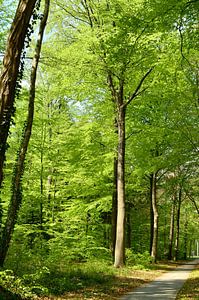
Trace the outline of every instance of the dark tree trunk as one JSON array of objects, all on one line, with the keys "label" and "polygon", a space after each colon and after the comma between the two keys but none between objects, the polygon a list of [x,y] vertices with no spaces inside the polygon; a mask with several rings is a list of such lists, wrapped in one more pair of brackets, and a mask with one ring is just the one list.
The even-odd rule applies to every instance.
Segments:
[{"label": "dark tree trunk", "polygon": [[157,172],[154,172],[152,176],[152,206],[154,219],[153,224],[154,224],[153,229],[153,240],[152,244],[151,255],[153,262],[156,262],[157,258],[157,252],[158,234],[158,215],[157,198]]},{"label": "dark tree trunk", "polygon": [[169,240],[168,251],[168,260],[171,260],[173,257],[173,249],[174,233],[174,225],[175,217],[176,201],[176,193],[175,193],[172,200],[173,200],[172,203],[171,211],[170,224]]},{"label": "dark tree trunk", "polygon": [[7,146],[7,139],[10,127],[11,119],[14,113],[14,102],[17,79],[19,71],[20,61],[25,39],[28,29],[29,22],[35,6],[36,0],[21,0],[18,5],[14,19],[11,28],[7,43],[7,45],[3,62],[3,67],[2,72],[0,78],[0,188],[3,180],[3,167],[5,159],[5,154]]},{"label": "dark tree trunk", "polygon": [[132,234],[131,225],[131,208],[129,203],[127,203],[126,207],[127,205],[126,220],[126,247],[130,249],[131,247],[131,232]]},{"label": "dark tree trunk", "polygon": [[40,24],[38,39],[35,50],[35,55],[33,59],[32,65],[29,98],[29,103],[27,121],[26,121],[19,152],[15,166],[13,179],[12,180],[12,194],[11,199],[8,210],[5,226],[3,230],[1,239],[0,248],[0,266],[3,266],[9,246],[11,238],[17,218],[22,199],[22,184],[21,184],[24,171],[24,167],[25,159],[30,138],[31,134],[34,112],[35,87],[37,70],[38,65],[40,56],[43,35],[48,15],[49,7],[49,0],[45,0],[45,8],[43,17]]},{"label": "dark tree trunk", "polygon": [[193,257],[192,256],[192,249],[193,241],[192,238],[189,242],[189,258]]},{"label": "dark tree trunk", "polygon": [[183,256],[185,257],[183,257],[186,261],[187,257],[188,242],[188,222],[187,215],[185,216],[186,218],[184,226],[184,254]]},{"label": "dark tree trunk", "polygon": [[179,258],[179,245],[180,229],[180,214],[182,198],[182,189],[180,186],[179,193],[177,206],[176,223],[176,233],[175,244],[174,259],[176,262]]}]

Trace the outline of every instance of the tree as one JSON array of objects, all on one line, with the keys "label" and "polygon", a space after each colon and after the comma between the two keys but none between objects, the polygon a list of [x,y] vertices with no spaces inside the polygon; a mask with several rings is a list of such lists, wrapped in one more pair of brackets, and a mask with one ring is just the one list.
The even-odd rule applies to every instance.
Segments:
[{"label": "tree", "polygon": [[14,113],[14,101],[16,92],[17,80],[20,80],[19,72],[21,56],[23,50],[26,37],[31,34],[28,30],[29,22],[34,10],[35,6],[37,0],[20,0],[17,8],[15,16],[13,21],[8,39],[7,44],[6,50],[3,62],[3,67],[0,78],[0,188],[3,180],[3,167],[5,159],[5,154],[7,147],[7,141],[11,120]]},{"label": "tree", "polygon": [[29,103],[27,120],[24,126],[24,131],[21,140],[21,144],[19,150],[18,155],[15,166],[15,169],[13,173],[12,186],[12,194],[5,224],[0,242],[0,264],[2,267],[6,256],[11,238],[17,218],[18,211],[20,207],[22,199],[22,186],[22,179],[24,171],[24,167],[25,159],[29,142],[31,135],[32,126],[33,122],[34,110],[35,90],[37,69],[39,61],[42,43],[45,28],[48,16],[49,8],[49,0],[45,0],[45,7],[42,19],[41,20],[35,52],[34,58],[33,58],[31,74],[29,96]]}]

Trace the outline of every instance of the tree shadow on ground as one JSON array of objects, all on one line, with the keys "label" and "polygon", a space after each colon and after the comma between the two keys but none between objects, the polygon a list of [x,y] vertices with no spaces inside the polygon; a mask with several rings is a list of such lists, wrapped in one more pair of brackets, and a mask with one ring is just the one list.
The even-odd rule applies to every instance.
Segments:
[{"label": "tree shadow on ground", "polygon": [[0,299],[3,300],[22,300],[21,296],[13,293],[0,286]]},{"label": "tree shadow on ground", "polygon": [[162,261],[160,262],[149,265],[151,266],[148,267],[152,270],[158,270],[167,271],[171,271],[175,270],[175,268],[184,263],[186,262],[179,262],[169,261],[171,262],[166,261]]},{"label": "tree shadow on ground", "polygon": [[94,272],[85,273],[83,272],[70,274],[70,276],[66,273],[57,272],[57,274],[54,273],[47,277],[43,279],[43,284],[48,290],[50,295],[54,295],[60,297],[57,299],[90,299],[103,300],[116,299],[120,296],[131,291],[135,288],[141,285],[150,281],[149,279],[143,279],[136,277],[117,276],[113,275],[107,275],[93,271]]}]

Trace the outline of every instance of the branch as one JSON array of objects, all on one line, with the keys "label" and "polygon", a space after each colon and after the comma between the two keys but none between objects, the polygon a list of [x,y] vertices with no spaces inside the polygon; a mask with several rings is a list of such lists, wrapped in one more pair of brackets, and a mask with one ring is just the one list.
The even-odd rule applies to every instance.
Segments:
[{"label": "branch", "polygon": [[127,136],[125,140],[128,140],[132,135],[137,134],[138,134],[143,131],[141,128],[140,130],[132,132],[132,133]]},{"label": "branch", "polygon": [[124,103],[123,107],[127,107],[132,101],[135,98],[141,93],[145,90],[146,90],[146,88],[140,92],[139,91],[143,83],[147,77],[152,71],[155,68],[153,67],[151,68],[147,71],[147,72],[141,79],[134,92],[131,97],[130,97],[126,103]]},{"label": "branch", "polygon": [[117,93],[113,83],[112,75],[109,73],[107,79],[108,84],[111,91],[112,96],[115,101],[116,101],[116,95]]},{"label": "branch", "polygon": [[199,216],[199,207],[198,207],[196,202],[192,196],[185,190],[185,192],[190,201],[193,203],[197,211],[197,212]]},{"label": "branch", "polygon": [[87,13],[90,24],[90,27],[93,28],[93,23],[89,8],[89,7],[86,0],[82,0],[81,2],[85,9]]},{"label": "branch", "polygon": [[186,7],[187,7],[191,4],[198,2],[199,0],[191,0],[193,1],[188,1],[185,6]]},{"label": "branch", "polygon": [[76,16],[75,16],[73,12],[71,12],[60,3],[57,2],[57,5],[62,9],[73,18],[74,18],[74,19],[79,21],[90,25],[90,23],[88,21]]}]

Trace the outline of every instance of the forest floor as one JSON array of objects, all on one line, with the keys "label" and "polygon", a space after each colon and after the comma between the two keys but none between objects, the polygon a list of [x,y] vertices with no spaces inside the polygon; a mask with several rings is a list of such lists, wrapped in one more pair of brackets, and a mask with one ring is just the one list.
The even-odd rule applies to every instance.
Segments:
[{"label": "forest floor", "polygon": [[[131,267],[117,270],[117,274],[116,274],[109,279],[109,275],[104,274],[106,279],[105,281],[83,287],[82,288],[72,292],[67,292],[60,296],[42,297],[41,300],[64,300],[66,299],[81,300],[85,299],[90,300],[112,300],[117,299],[136,288],[153,280],[157,277],[164,273],[175,269],[180,263],[180,262],[176,263],[159,263],[146,270],[133,270]],[[179,295],[177,299],[187,299],[192,300],[199,299],[198,280],[199,282],[199,270],[197,269],[191,273],[190,279],[186,283]]]},{"label": "forest floor", "polygon": [[[15,288],[15,284],[20,282],[18,279],[9,281],[4,287],[0,287],[0,300],[28,299],[45,300],[115,300],[130,292],[136,288],[148,283],[165,273],[176,269],[176,267],[185,262],[160,262],[156,264],[149,264],[148,267],[140,265],[134,266],[125,266],[124,268],[116,269],[112,266],[106,263],[93,262],[91,263],[86,263],[66,265],[54,265],[46,274],[40,271],[41,277],[33,281],[32,287],[37,288],[43,287],[46,291],[44,296],[26,298]],[[176,299],[187,300],[199,300],[199,264],[196,269],[193,271],[181,290]],[[18,296],[20,293],[22,297]]]}]

